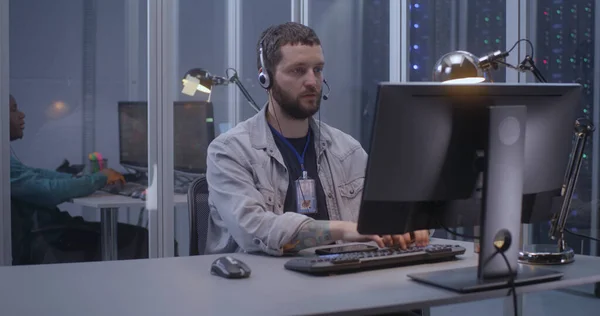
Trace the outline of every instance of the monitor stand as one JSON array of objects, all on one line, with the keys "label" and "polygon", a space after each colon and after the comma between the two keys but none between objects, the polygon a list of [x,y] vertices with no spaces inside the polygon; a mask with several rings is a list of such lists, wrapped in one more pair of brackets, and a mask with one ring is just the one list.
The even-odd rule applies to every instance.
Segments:
[{"label": "monitor stand", "polygon": [[489,106],[488,111],[488,142],[484,152],[484,179],[481,221],[481,237],[478,267],[472,267],[407,275],[416,281],[458,292],[465,293],[510,287],[512,279],[515,285],[521,285],[555,280],[563,277],[562,273],[534,267],[518,265],[523,187],[524,180],[525,130],[527,115],[526,106],[517,105],[513,106]]}]

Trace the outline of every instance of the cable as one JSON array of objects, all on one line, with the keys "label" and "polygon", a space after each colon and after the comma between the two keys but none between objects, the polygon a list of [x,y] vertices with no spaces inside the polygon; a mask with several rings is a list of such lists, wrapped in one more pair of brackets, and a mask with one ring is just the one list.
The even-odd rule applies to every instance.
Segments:
[{"label": "cable", "polygon": [[479,240],[479,237],[466,235],[462,234],[456,232],[451,230],[442,224],[438,217],[437,222],[438,226],[439,226],[449,233],[453,235],[458,237],[476,240]]},{"label": "cable", "polygon": [[516,48],[518,44],[522,41],[524,41],[528,43],[531,49],[531,56],[533,59],[534,53],[534,47],[531,41],[527,39],[519,39],[507,52],[508,53],[509,53]]},{"label": "cable", "polygon": [[508,294],[509,296],[512,292],[513,302],[513,315],[518,316],[518,306],[516,293],[515,278],[516,272],[514,275],[510,265],[510,264],[504,252],[499,249],[497,249],[497,253],[499,253],[503,258],[505,262],[510,275],[509,281],[508,282],[511,289],[510,289]]},{"label": "cable", "polygon": [[226,74],[227,78],[231,78],[232,76],[229,75],[229,71],[233,71],[235,76],[236,74],[237,76],[237,72],[235,68],[227,68],[225,72],[226,72]]},{"label": "cable", "polygon": [[591,240],[595,241],[600,242],[600,239],[595,238],[590,236],[585,235],[573,232],[568,229],[565,228],[564,231],[574,236],[576,236],[590,240]]},{"label": "cable", "polygon": [[[498,254],[502,256],[505,262],[510,276],[508,281],[508,285],[510,289],[507,295],[512,295],[513,299],[513,310],[514,316],[518,316],[518,309],[516,292],[515,279],[516,274],[513,274],[513,272],[509,262],[505,255],[503,250],[497,247],[496,248],[496,252],[486,260],[483,264],[484,267],[490,262],[492,258]],[[446,231],[451,234],[459,237],[472,239],[477,240],[481,239],[479,237],[463,235],[455,232],[444,226],[438,218],[437,221],[439,226],[443,228]]]},{"label": "cable", "polygon": [[513,65],[503,61],[496,61],[496,63],[503,65],[509,68],[516,69],[514,70],[519,70],[519,68]]},{"label": "cable", "polygon": [[[242,94],[243,94],[247,101],[250,105],[257,113],[261,110],[256,103],[250,94],[245,88],[239,78],[237,71],[233,68],[227,68],[225,72],[227,77],[226,82],[234,83],[238,88]],[[229,74],[230,71],[233,71],[233,75],[231,77]],[[228,83],[224,83],[222,84],[226,84]]]}]

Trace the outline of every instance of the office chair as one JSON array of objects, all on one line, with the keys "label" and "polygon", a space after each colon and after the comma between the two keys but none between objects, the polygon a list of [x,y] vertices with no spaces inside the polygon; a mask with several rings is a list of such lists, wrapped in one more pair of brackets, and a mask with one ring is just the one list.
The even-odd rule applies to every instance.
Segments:
[{"label": "office chair", "polygon": [[205,250],[207,237],[208,221],[210,214],[210,210],[208,202],[208,194],[209,196],[208,184],[204,175],[202,175],[194,180],[188,190],[188,196],[187,194],[189,212],[190,226],[190,256],[197,255],[203,255]]}]

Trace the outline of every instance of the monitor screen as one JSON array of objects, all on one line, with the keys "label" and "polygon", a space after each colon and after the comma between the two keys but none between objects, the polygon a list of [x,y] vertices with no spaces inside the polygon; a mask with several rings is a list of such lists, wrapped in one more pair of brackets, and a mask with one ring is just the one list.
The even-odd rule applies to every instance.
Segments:
[{"label": "monitor screen", "polygon": [[[212,103],[203,101],[176,101],[173,108],[174,130],[174,170],[194,174],[204,173],[206,169],[206,155],[208,144],[215,138]],[[127,167],[148,168],[148,138],[147,123],[148,119],[147,102],[119,102],[119,124],[120,164]]]},{"label": "monitor screen", "polygon": [[[437,228],[435,220],[441,220],[446,227],[479,225],[486,185],[492,190],[485,198],[500,201],[522,199],[521,222],[548,220],[551,216],[551,200],[560,196],[573,139],[577,107],[580,105],[580,84],[535,84],[485,83],[473,85],[412,82],[408,83],[379,83],[375,115],[372,129],[371,142],[358,221],[358,232],[364,234],[395,234],[420,229]],[[523,105],[526,109],[526,118],[523,124],[514,124],[515,117],[509,116],[493,127],[491,109],[510,108]],[[523,170],[515,163],[497,162],[513,153],[513,146],[522,134],[524,139]],[[523,177],[522,196],[516,197],[508,190],[503,188],[493,191],[498,183],[507,183],[518,175]],[[507,168],[507,172],[484,176],[491,164]],[[497,152],[490,149],[494,142],[500,144]]]},{"label": "monitor screen", "polygon": [[119,124],[119,136],[120,158],[120,164],[127,167],[147,168],[148,144],[147,121],[148,123],[147,108],[147,102],[118,102]]},{"label": "monitor screen", "polygon": [[174,168],[176,171],[197,174],[206,172],[207,149],[210,142],[214,139],[215,135],[213,119],[213,112],[212,103],[203,101],[193,101],[187,102],[179,101],[174,103]]}]

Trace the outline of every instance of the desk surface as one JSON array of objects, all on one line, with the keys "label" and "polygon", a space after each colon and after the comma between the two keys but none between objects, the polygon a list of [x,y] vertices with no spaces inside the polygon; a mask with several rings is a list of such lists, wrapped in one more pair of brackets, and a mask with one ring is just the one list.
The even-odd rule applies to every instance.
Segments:
[{"label": "desk surface", "polygon": [[[95,208],[108,208],[131,207],[143,207],[146,205],[146,201],[126,196],[112,194],[102,191],[98,191],[88,197],[77,198],[72,200],[73,204]],[[187,204],[187,195],[183,194],[174,194],[174,202],[175,206],[179,206]]]},{"label": "desk surface", "polygon": [[[472,253],[472,244],[445,240],[432,240],[438,243],[448,242],[465,246],[469,250],[461,259],[453,262],[421,265],[325,277],[316,277],[285,270],[282,264],[290,258],[276,258],[242,254],[232,255],[247,263],[252,268],[252,275],[248,279],[234,280],[225,279],[209,274],[209,266],[219,255],[123,261],[7,267],[0,268],[0,303],[4,315],[59,315],[63,316],[86,315],[268,315],[366,315],[464,302],[507,296],[507,290],[501,290],[470,294],[460,294],[416,283],[405,277],[409,273],[475,266],[477,256]],[[565,272],[563,280],[517,288],[518,293],[550,290],[600,281],[600,257],[577,256],[574,264],[554,268]]]}]

